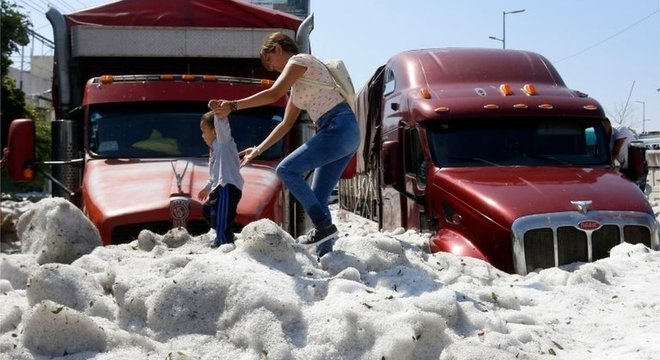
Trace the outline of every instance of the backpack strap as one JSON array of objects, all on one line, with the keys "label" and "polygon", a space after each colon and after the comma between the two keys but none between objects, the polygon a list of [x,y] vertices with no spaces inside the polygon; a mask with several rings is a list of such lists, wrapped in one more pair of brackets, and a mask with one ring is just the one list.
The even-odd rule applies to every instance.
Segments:
[{"label": "backpack strap", "polygon": [[310,54],[310,56],[324,67],[330,76],[332,80],[332,84],[304,77],[299,78],[298,80],[306,84],[323,88],[331,90],[332,89],[336,90],[341,94],[340,90],[339,92],[340,87],[335,80],[330,70],[324,62]]}]

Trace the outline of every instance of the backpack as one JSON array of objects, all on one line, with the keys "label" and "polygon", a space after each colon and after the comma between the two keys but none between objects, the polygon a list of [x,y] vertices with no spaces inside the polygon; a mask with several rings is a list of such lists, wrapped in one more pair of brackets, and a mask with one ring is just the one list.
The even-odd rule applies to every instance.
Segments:
[{"label": "backpack", "polygon": [[355,112],[355,90],[349,73],[344,63],[341,59],[332,59],[324,63],[315,58],[318,61],[322,63],[328,70],[334,80],[334,84],[330,84],[302,77],[300,80],[305,83],[330,89],[336,89],[343,97],[354,112]]}]

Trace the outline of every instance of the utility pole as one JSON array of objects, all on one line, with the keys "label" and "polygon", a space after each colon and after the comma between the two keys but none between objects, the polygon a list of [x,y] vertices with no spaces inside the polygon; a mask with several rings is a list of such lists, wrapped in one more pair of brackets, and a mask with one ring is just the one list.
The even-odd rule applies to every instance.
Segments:
[{"label": "utility pole", "polygon": [[502,16],[502,25],[503,29],[502,33],[502,37],[501,39],[493,36],[489,36],[490,39],[503,42],[502,43],[502,48],[505,49],[506,47],[506,24],[505,26],[506,20],[506,15],[511,14],[521,13],[525,11],[525,9],[519,9],[521,10],[507,11],[503,11]]},{"label": "utility pole", "polygon": [[643,107],[642,124],[642,134],[646,133],[645,132],[645,124],[646,120],[645,115],[645,101],[636,101],[637,103],[641,103]]}]

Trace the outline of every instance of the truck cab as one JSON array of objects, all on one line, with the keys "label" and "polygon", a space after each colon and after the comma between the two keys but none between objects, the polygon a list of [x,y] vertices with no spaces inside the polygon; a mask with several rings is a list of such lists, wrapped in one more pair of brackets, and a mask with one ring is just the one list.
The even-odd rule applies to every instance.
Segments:
[{"label": "truck cab", "polygon": [[[52,146],[54,195],[67,197],[79,206],[99,229],[104,244],[124,243],[135,239],[144,228],[161,234],[173,228],[184,227],[194,236],[210,230],[203,218],[202,207],[197,195],[209,178],[208,161],[209,149],[201,138],[200,121],[210,99],[236,99],[254,94],[268,87],[278,75],[262,68],[258,54],[262,42],[271,32],[281,31],[298,40],[303,51],[309,51],[309,33],[313,25],[311,16],[306,19],[240,1],[133,1],[123,0],[64,15],[52,7],[46,14],[53,27],[56,48],[53,88],[56,119],[52,124]],[[238,206],[234,230],[260,218],[269,218],[294,235],[305,230],[307,220],[278,178],[274,170],[281,159],[313,133],[311,122],[302,117],[296,129],[240,171],[245,180],[242,199]],[[287,99],[283,98],[272,105],[238,111],[230,115],[232,134],[240,150],[259,144],[282,119]],[[9,140],[12,177],[20,181],[30,181],[34,165],[34,127],[29,119],[12,122],[14,138]]]},{"label": "truck cab", "polygon": [[[632,180],[626,178],[612,166],[609,143],[602,124],[605,116],[599,103],[582,92],[569,89],[551,63],[539,54],[515,50],[450,48],[407,51],[396,55],[380,68],[358,94],[357,116],[365,135],[359,159],[356,179],[344,180],[339,193],[350,208],[367,210],[383,229],[406,228],[432,232],[428,247],[431,252],[443,251],[482,259],[507,272],[524,274],[539,269],[580,261],[589,262],[608,256],[609,250],[619,242],[642,243],[651,248],[658,248],[657,226],[653,212],[644,194]],[[372,182],[375,192],[362,197],[351,193],[351,181]]]}]

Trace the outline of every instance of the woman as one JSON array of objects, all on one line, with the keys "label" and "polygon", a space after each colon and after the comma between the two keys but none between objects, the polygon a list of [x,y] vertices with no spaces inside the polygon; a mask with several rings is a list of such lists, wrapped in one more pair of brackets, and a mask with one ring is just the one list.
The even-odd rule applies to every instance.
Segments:
[{"label": "woman", "polygon": [[[332,250],[333,240],[337,235],[337,228],[332,222],[331,214],[328,207],[328,198],[338,182],[342,173],[359,145],[360,134],[355,115],[338,90],[320,86],[299,80],[305,78],[328,84],[333,84],[332,76],[322,62],[308,54],[300,54],[296,42],[283,33],[275,32],[267,38],[260,51],[261,62],[266,69],[281,73],[273,86],[254,95],[238,100],[210,100],[209,107],[219,116],[224,117],[233,111],[265,105],[275,102],[283,96],[291,89],[291,94],[286,107],[283,120],[258,146],[244,150],[241,165],[245,165],[279,140],[292,128],[301,111],[305,109],[317,127],[317,131],[315,135],[285,158],[277,167],[277,174],[288,189],[302,205],[315,226],[300,243],[309,246],[317,246],[317,253],[319,257]],[[304,178],[304,174],[315,169],[311,188]]]}]

